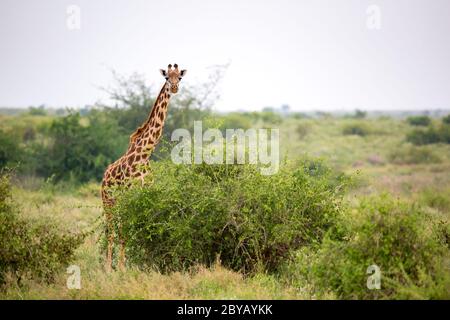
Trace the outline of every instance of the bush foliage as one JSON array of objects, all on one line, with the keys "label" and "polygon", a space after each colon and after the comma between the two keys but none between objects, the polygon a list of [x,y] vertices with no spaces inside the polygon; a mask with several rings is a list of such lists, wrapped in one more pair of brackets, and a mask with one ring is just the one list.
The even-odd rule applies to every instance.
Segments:
[{"label": "bush foliage", "polygon": [[412,116],[407,118],[407,122],[411,125],[416,126],[428,126],[431,122],[431,118],[427,116]]},{"label": "bush foliage", "polygon": [[136,187],[122,194],[115,208],[118,221],[127,240],[128,252],[131,262],[140,266],[155,267],[163,271],[181,270],[196,264],[210,265],[219,257],[223,265],[229,268],[249,273],[259,270],[275,271],[281,262],[289,258],[294,250],[303,246],[320,242],[327,230],[333,226],[342,209],[341,191],[347,180],[341,176],[336,178],[322,163],[307,162],[292,170],[286,166],[275,175],[263,177],[255,167],[244,165],[175,165],[168,161],[152,163],[153,181],[145,187]]},{"label": "bush foliage", "polygon": [[56,120],[52,124],[49,129],[49,134],[50,142],[46,145],[38,147],[35,152],[37,161],[36,168],[37,173],[45,177],[54,176],[55,180],[70,179],[81,182],[86,182],[90,180],[100,180],[107,165],[117,159],[124,150],[126,143],[126,138],[120,135],[120,130],[114,121],[103,116],[102,114],[93,112],[88,118],[84,119],[86,122],[82,124],[82,119],[79,113],[74,113]]},{"label": "bush foliage", "polygon": [[[337,228],[327,234],[322,244],[314,249],[308,248],[299,252],[295,266],[299,278],[311,282],[319,293],[332,291],[340,298],[353,299],[395,298],[422,298],[449,299],[450,276],[448,272],[450,228],[447,222],[433,219],[420,207],[399,201],[385,195],[377,198],[370,198],[363,202],[358,209],[339,223]],[[375,263],[381,270],[381,290],[369,290],[366,285],[368,275],[367,268]]]},{"label": "bush foliage", "polygon": [[422,145],[440,143],[450,144],[450,126],[445,124],[444,124],[436,128],[436,127],[431,126],[424,130],[418,129],[414,130],[407,135],[407,141],[408,141],[416,145]]},{"label": "bush foliage", "polygon": [[369,134],[370,132],[370,130],[365,124],[361,123],[355,123],[353,124],[349,124],[343,127],[343,134],[346,135],[352,135],[365,136]]},{"label": "bush foliage", "polygon": [[422,192],[421,197],[422,202],[430,207],[447,213],[450,212],[450,189],[442,190],[436,190],[432,188],[427,188],[429,189],[426,189]]},{"label": "bush foliage", "polygon": [[442,162],[441,157],[432,149],[427,146],[416,146],[408,145],[406,146],[402,146],[393,150],[389,155],[390,161],[395,164],[417,164],[438,163]]},{"label": "bush foliage", "polygon": [[5,167],[9,165],[9,166],[13,166],[17,164],[22,158],[22,151],[18,141],[12,135],[8,134],[2,130],[0,130],[0,170]]},{"label": "bush foliage", "polygon": [[442,122],[445,124],[450,124],[450,114],[442,118]]},{"label": "bush foliage", "polygon": [[[68,180],[75,183],[84,183],[90,180],[99,181],[102,177],[105,168],[123,154],[129,142],[129,137],[145,120],[148,116],[156,97],[153,88],[147,85],[142,76],[135,74],[128,78],[121,77],[116,75],[116,87],[107,90],[114,105],[97,105],[93,108],[85,108],[76,112],[68,110],[64,116],[54,117],[41,117],[41,111],[46,111],[43,107],[30,109],[27,121],[19,124],[25,128],[15,126],[15,135],[22,137],[17,139],[0,131],[0,167],[21,162],[20,173],[27,175],[36,175],[46,178],[53,177],[53,181]],[[195,89],[195,94],[188,88],[183,88],[179,94],[173,98],[170,104],[170,111],[165,122],[163,137],[159,147],[165,145],[170,138],[172,131],[178,128],[185,128],[192,131],[194,120],[201,120],[210,114],[207,96],[211,94],[212,87],[204,90]],[[169,157],[163,148],[158,147],[152,155],[156,159]],[[241,123],[248,127],[248,123],[245,118]],[[205,99],[198,99],[199,93],[205,91],[201,96]],[[238,118],[230,119],[232,124]],[[35,139],[38,134],[40,139]]]},{"label": "bush foliage", "polygon": [[0,177],[0,241],[1,245],[0,254],[0,284],[4,282],[6,274],[11,274],[15,279],[19,279],[23,276],[28,276],[34,279],[43,279],[48,281],[52,280],[56,272],[63,270],[68,264],[73,256],[74,250],[81,244],[83,237],[80,235],[76,235],[64,232],[49,221],[45,220],[35,220],[25,219],[21,217],[16,206],[11,199],[9,179],[8,175],[2,174]]}]

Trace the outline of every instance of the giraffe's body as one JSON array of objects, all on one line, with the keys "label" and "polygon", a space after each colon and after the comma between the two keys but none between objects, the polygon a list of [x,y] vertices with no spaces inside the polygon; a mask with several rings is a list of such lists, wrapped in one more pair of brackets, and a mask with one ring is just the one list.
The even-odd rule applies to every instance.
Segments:
[{"label": "giraffe's body", "polygon": [[[179,71],[176,63],[173,70],[170,64],[168,70],[169,71],[161,70],[162,75],[166,78],[166,82],[162,88],[146,121],[130,136],[130,140],[128,148],[125,154],[113,163],[108,166],[104,174],[101,191],[104,210],[107,223],[107,235],[108,239],[107,258],[107,269],[111,271],[112,263],[112,257],[114,238],[114,234],[112,226],[112,217],[111,208],[114,204],[114,200],[110,188],[114,186],[128,186],[133,179],[139,180],[143,183],[145,177],[148,173],[145,167],[152,152],[161,138],[164,122],[166,118],[170,97],[177,92],[179,82],[186,72],[186,70]],[[119,230],[120,253],[119,266],[123,269],[125,260],[125,250],[124,252],[125,240],[121,235]]]}]

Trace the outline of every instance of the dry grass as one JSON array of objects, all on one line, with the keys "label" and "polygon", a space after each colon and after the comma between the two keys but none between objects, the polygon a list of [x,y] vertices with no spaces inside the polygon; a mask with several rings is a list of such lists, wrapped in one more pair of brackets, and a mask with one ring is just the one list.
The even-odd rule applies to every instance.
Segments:
[{"label": "dry grass", "polygon": [[[308,298],[300,290],[283,286],[270,276],[261,275],[251,278],[245,278],[240,274],[226,269],[218,264],[210,268],[200,267],[190,272],[176,273],[165,275],[155,271],[145,272],[132,268],[123,272],[117,271],[110,273],[105,273],[99,260],[89,256],[85,251],[74,264],[80,265],[81,273],[81,290],[68,289],[66,283],[68,275],[61,273],[53,284],[47,284],[29,280],[23,280],[20,287],[11,282],[7,287],[7,291],[0,296],[5,299],[303,299]],[[87,243],[81,250],[92,250],[93,244]]]},{"label": "dry grass", "polygon": [[360,173],[358,178],[360,182],[360,187],[354,192],[358,195],[365,195],[386,192],[398,196],[409,197],[416,200],[415,196],[425,190],[432,188],[439,190],[444,190],[450,187],[450,163],[441,163],[443,164],[422,165],[388,165],[381,167],[367,167],[359,170]]}]

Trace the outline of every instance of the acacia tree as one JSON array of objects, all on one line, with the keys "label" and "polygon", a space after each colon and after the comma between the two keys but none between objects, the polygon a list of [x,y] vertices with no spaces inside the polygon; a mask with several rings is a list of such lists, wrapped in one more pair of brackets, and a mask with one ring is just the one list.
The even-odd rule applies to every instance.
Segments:
[{"label": "acacia tree", "polygon": [[[211,114],[212,107],[219,97],[219,85],[224,76],[229,64],[219,65],[211,66],[209,75],[206,81],[196,85],[191,85],[187,82],[183,83],[180,92],[171,99],[168,115],[164,127],[163,136],[153,155],[154,160],[168,157],[167,147],[170,142],[171,133],[178,128],[183,128],[193,131],[193,120],[200,120]],[[128,77],[122,76],[112,71],[115,83],[112,87],[102,89],[108,94],[112,104],[97,103],[96,107],[103,109],[118,122],[128,136],[146,119],[157,96],[159,88],[155,85],[150,85],[146,83],[145,78],[142,74],[134,73]]]}]

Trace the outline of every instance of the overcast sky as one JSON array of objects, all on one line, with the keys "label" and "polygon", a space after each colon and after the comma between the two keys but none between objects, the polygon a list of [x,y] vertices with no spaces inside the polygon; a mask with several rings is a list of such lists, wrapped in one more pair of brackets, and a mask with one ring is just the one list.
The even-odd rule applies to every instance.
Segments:
[{"label": "overcast sky", "polygon": [[[144,74],[149,83],[160,87],[164,80],[157,71],[171,63],[177,63],[188,71],[184,81],[197,84],[206,80],[209,66],[231,62],[221,86],[221,99],[215,108],[222,111],[242,109],[257,110],[263,107],[289,104],[293,110],[408,109],[450,108],[450,0],[389,0],[385,1],[345,0],[260,0],[216,1],[212,0],[128,1],[89,0],[85,1],[41,0],[37,1],[0,0],[0,106],[16,107],[45,104],[49,106],[83,106],[105,98],[105,94],[98,87],[112,85],[111,68],[124,75],[136,72]],[[71,4],[80,9],[79,30],[75,11],[66,11]]]}]

